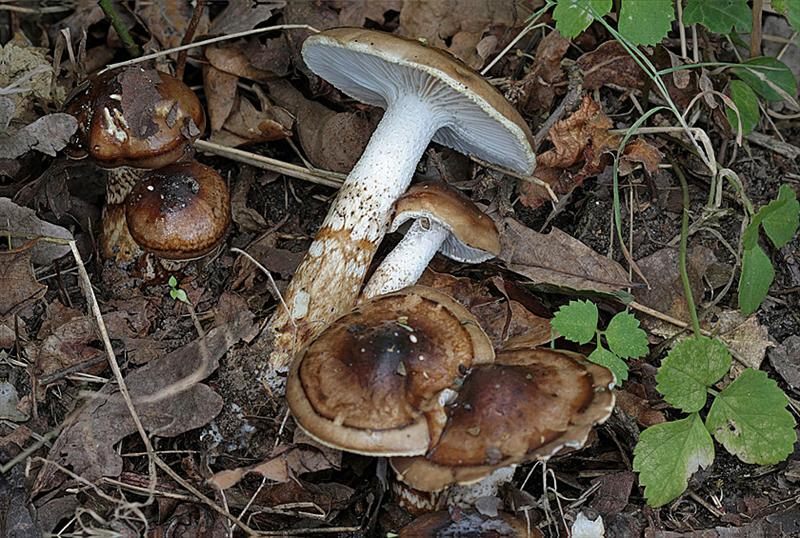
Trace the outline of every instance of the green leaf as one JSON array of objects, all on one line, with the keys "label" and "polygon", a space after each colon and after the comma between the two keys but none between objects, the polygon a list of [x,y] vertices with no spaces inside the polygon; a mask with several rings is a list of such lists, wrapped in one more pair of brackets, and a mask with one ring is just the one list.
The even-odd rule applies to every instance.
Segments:
[{"label": "green leaf", "polygon": [[788,398],[774,380],[768,378],[765,372],[751,369],[747,369],[715,398],[706,421],[707,428],[722,445],[730,452],[746,463],[765,465],[773,464],[783,460],[793,452],[793,446],[797,438],[794,428],[795,420],[787,408]]},{"label": "green leaf", "polygon": [[173,275],[171,275],[168,280],[168,284],[171,288],[175,288],[176,287],[178,282],[177,281],[176,277]]},{"label": "green leaf", "polygon": [[787,100],[794,101],[797,91],[797,82],[793,73],[784,63],[772,57],[759,57],[748,60],[740,67],[733,68],[732,71],[758,94],[767,101],[778,101]]},{"label": "green leaf", "polygon": [[714,447],[712,439],[696,412],[688,417],[675,421],[657,424],[648,428],[642,432],[634,451],[633,470],[639,472],[639,483],[645,486],[645,496],[649,505],[653,507],[661,506],[680,496],[687,489],[689,477],[700,467],[707,468],[714,461]]},{"label": "green leaf", "polygon": [[562,36],[569,39],[575,37],[585,30],[595,20],[589,8],[591,7],[599,18],[610,12],[612,5],[612,0],[559,0],[553,12],[553,17],[556,21],[556,28]]},{"label": "green leaf", "polygon": [[[758,124],[760,113],[757,96],[749,86],[740,80],[732,80],[730,84],[730,96],[738,110],[742,125],[742,133],[746,135],[752,131]],[[732,108],[727,107],[726,112],[730,124],[735,133],[738,129],[738,118],[736,113]]]},{"label": "green leaf", "polygon": [[681,341],[671,350],[663,361],[656,376],[657,389],[671,405],[688,413],[698,411],[704,407],[707,399],[707,389],[727,373],[731,365],[731,356],[724,344],[718,340],[702,336],[694,336]]},{"label": "green leaf", "polygon": [[582,344],[589,342],[596,334],[598,319],[598,311],[596,305],[589,301],[581,301],[573,300],[567,305],[561,306],[551,321],[551,325],[556,331],[569,340]]},{"label": "green leaf", "polygon": [[623,360],[613,353],[600,346],[599,346],[587,357],[589,361],[607,368],[614,374],[618,385],[628,379],[628,366]]},{"label": "green leaf", "polygon": [[762,225],[767,235],[776,248],[784,246],[794,237],[800,225],[800,202],[798,202],[796,192],[789,186],[784,184],[780,187],[777,199],[767,204],[766,208],[776,203],[785,202],[777,209],[767,214],[762,220]]},{"label": "green leaf", "polygon": [[772,6],[775,10],[784,15],[794,30],[795,31],[800,32],[800,3],[795,0],[772,0]]},{"label": "green leaf", "polygon": [[673,0],[623,0],[620,8],[618,30],[622,35],[636,45],[655,45],[665,38],[671,29],[672,23],[675,18]]},{"label": "green leaf", "polygon": [[644,356],[649,352],[648,341],[645,331],[641,329],[639,321],[631,314],[627,312],[620,312],[613,317],[608,326],[605,332],[606,339],[611,350],[617,355],[623,358],[636,358]]},{"label": "green leaf", "polygon": [[746,0],[688,0],[683,15],[683,22],[687,25],[698,23],[703,25],[714,33],[729,34],[734,26],[739,32],[750,32],[752,27],[752,12]]},{"label": "green leaf", "polygon": [[180,301],[185,303],[189,303],[188,297],[185,291],[181,289],[170,289],[170,296],[172,299]]},{"label": "green leaf", "polygon": [[769,258],[757,243],[752,249],[744,249],[742,259],[742,267],[738,289],[738,300],[739,308],[743,315],[748,316],[757,310],[765,298],[774,279],[774,270]]}]

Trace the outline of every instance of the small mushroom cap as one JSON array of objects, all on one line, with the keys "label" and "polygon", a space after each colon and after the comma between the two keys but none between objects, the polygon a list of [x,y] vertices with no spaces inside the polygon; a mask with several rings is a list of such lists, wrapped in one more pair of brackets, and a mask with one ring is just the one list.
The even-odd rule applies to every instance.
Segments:
[{"label": "small mushroom cap", "polygon": [[158,168],[177,161],[184,155],[188,147],[205,129],[205,112],[196,94],[180,80],[160,71],[133,66],[102,74],[74,94],[65,105],[65,111],[78,119],[79,126],[66,151],[71,158],[91,157],[101,167],[110,168],[125,166],[148,169]]},{"label": "small mushroom cap", "polygon": [[322,444],[355,453],[386,456],[424,454],[439,435],[444,418],[444,399],[457,385],[471,365],[493,361],[494,355],[490,341],[469,312],[447,295],[429,288],[414,286],[364,302],[355,310],[332,323],[308,346],[296,356],[287,379],[286,399],[298,425],[308,434]]},{"label": "small mushroom cap", "polygon": [[404,528],[400,529],[398,534],[399,538],[443,538],[447,537],[504,538],[542,538],[542,534],[537,528],[531,528],[529,533],[526,522],[509,513],[501,512],[495,517],[483,515],[476,511],[468,510],[460,510],[456,518],[452,516],[449,511],[442,511],[426,514],[418,518]]},{"label": "small mushroom cap", "polygon": [[581,355],[563,351],[530,348],[500,352],[493,365],[476,366],[467,376],[457,398],[447,409],[448,420],[439,441],[424,457],[406,458],[392,458],[391,463],[401,480],[415,488],[425,491],[438,491],[452,484],[468,484],[479,481],[498,468],[533,460],[546,460],[562,449],[574,449],[582,447],[592,427],[605,421],[613,411],[614,395],[610,389],[614,380],[610,370],[587,361]]},{"label": "small mushroom cap", "polygon": [[396,231],[403,223],[410,219],[426,218],[434,221],[449,231],[449,235],[439,249],[442,254],[458,261],[466,263],[480,263],[500,254],[501,246],[499,233],[492,219],[485,215],[469,198],[442,182],[428,181],[413,185],[395,204],[395,215],[391,228],[392,232]]},{"label": "small mushroom cap", "polygon": [[522,175],[530,175],[535,167],[535,156],[532,146],[533,137],[525,121],[509,102],[480,75],[454,57],[439,49],[426,46],[422,42],[378,31],[356,28],[335,28],[310,36],[304,43],[302,53],[305,61],[312,71],[348,95],[364,103],[385,108],[393,96],[416,91],[435,107],[437,114],[447,115],[433,140],[462,153]]},{"label": "small mushroom cap", "polygon": [[170,165],[150,172],[136,185],[126,199],[126,219],[131,236],[145,250],[165,259],[180,260],[193,259],[204,255],[216,247],[223,239],[231,220],[231,210],[229,192],[226,184],[219,174],[211,168],[195,162]]}]

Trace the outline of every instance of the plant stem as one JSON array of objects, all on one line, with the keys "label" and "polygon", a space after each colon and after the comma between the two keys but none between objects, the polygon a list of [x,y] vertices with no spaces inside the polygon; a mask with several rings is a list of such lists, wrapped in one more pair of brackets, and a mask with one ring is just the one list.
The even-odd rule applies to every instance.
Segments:
[{"label": "plant stem", "polygon": [[[206,4],[206,0],[196,0],[196,2],[192,16],[180,45],[186,45],[192,42],[198,25],[202,16]],[[179,52],[176,70],[176,78],[183,80],[183,78],[187,58],[188,49],[184,49]]]},{"label": "plant stem", "polygon": [[679,262],[680,274],[686,297],[688,308],[691,318],[694,335],[697,337],[701,336],[701,330],[688,274],[686,258],[687,256],[687,250],[689,219],[689,190],[685,175],[682,169],[675,160],[670,159],[673,169],[680,180],[683,202],[683,212],[682,216],[681,229],[679,253]]},{"label": "plant stem", "polygon": [[99,0],[98,4],[101,9],[117,33],[128,52],[131,57],[138,57],[141,53],[140,49],[133,39],[125,23],[113,5],[112,0]]}]

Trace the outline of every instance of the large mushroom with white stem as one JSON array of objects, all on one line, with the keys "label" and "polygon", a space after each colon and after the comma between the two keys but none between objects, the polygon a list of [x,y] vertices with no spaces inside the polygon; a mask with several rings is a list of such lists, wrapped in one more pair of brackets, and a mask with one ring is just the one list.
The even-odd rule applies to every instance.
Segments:
[{"label": "large mushroom with white stem", "polygon": [[286,371],[292,356],[329,323],[349,310],[356,302],[369,264],[385,233],[394,201],[408,188],[417,164],[431,140],[518,175],[530,175],[536,165],[531,132],[523,119],[508,101],[481,76],[445,52],[427,46],[422,42],[361,28],[337,28],[308,37],[303,46],[303,58],[312,71],[352,98],[385,109],[385,113],[360,159],[348,176],[284,296],[288,309],[279,308],[270,322],[274,350],[268,362],[273,372]]},{"label": "large mushroom with white stem", "polygon": [[77,89],[65,104],[65,111],[78,119],[78,130],[65,151],[72,158],[89,158],[107,171],[106,204],[103,211],[101,241],[101,252],[105,258],[120,262],[129,262],[137,258],[141,251],[129,234],[125,218],[124,200],[145,171],[159,168],[175,162],[187,155],[192,143],[205,129],[205,114],[197,95],[180,80],[162,72],[137,66],[131,66],[101,74]]},{"label": "large mushroom with white stem", "polygon": [[416,283],[437,251],[461,263],[480,263],[498,255],[501,248],[499,233],[493,221],[486,215],[469,199],[443,182],[428,181],[414,185],[395,203],[395,214],[390,229],[392,233],[409,220],[413,222],[398,245],[387,255],[375,271],[363,291],[364,297],[368,298],[398,290]]}]

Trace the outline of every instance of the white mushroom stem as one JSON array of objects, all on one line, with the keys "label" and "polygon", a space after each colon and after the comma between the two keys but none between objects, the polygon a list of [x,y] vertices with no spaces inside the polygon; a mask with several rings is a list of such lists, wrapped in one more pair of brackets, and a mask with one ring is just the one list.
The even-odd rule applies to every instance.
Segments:
[{"label": "white mushroom stem", "polygon": [[501,486],[512,481],[515,473],[515,466],[511,465],[494,470],[490,475],[475,483],[467,485],[456,485],[447,490],[447,504],[465,507],[470,507],[475,506],[476,501],[482,497],[497,497]]},{"label": "white mushroom stem", "polygon": [[360,159],[347,178],[284,296],[289,311],[280,306],[268,325],[274,336],[269,365],[272,370],[286,371],[293,355],[329,323],[348,311],[355,305],[368,267],[378,245],[384,236],[393,203],[408,187],[418,162],[436,131],[442,126],[444,116],[440,116],[424,95],[405,93],[391,98],[384,115]]},{"label": "white mushroom stem", "polygon": [[415,220],[404,237],[391,252],[387,255],[373,274],[363,292],[365,299],[399,290],[416,283],[450,232],[443,226],[431,219],[424,218]]}]

